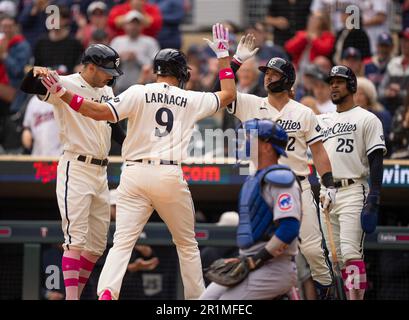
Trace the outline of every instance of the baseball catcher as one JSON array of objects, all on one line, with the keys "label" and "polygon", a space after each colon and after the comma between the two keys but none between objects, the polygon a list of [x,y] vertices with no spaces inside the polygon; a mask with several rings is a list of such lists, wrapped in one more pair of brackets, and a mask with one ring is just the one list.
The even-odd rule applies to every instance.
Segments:
[{"label": "baseball catcher", "polygon": [[277,164],[278,158],[282,156],[286,157],[285,149],[288,141],[288,136],[282,127],[270,120],[250,119],[243,124],[246,135],[246,153],[257,166],[257,172],[253,175],[249,176],[241,189],[239,201],[239,224],[237,232],[237,244],[240,249],[240,256],[236,258],[215,260],[204,275],[212,281],[200,299],[272,299],[287,293],[296,283],[297,278],[295,261],[294,257],[297,253],[297,237],[299,233],[301,214],[301,188],[296,176],[289,167]]}]

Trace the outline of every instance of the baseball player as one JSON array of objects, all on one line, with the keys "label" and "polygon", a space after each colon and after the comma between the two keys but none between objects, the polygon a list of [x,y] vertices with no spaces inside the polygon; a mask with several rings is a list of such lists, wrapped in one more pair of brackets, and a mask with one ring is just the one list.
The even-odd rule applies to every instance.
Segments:
[{"label": "baseball player", "polygon": [[[107,157],[110,149],[111,133],[111,128],[106,121],[96,121],[90,118],[83,117],[70,108],[42,85],[39,77],[47,77],[51,71],[46,68],[34,67],[24,80],[21,88],[27,92],[45,95],[45,100],[54,106],[54,114],[60,128],[60,139],[63,146],[63,154],[58,163],[56,193],[62,221],[62,227],[65,239],[62,266],[67,300],[75,300],[79,298],[97,260],[103,253],[106,247],[107,236],[110,220],[110,212],[109,193],[107,179]],[[119,68],[119,56],[113,49],[107,46],[98,44],[87,47],[82,60],[84,67],[83,72],[61,77],[60,81],[65,88],[77,92],[87,100],[101,102],[113,99],[114,95],[110,86],[118,76],[122,74]],[[122,144],[123,137],[114,135],[117,141]]]},{"label": "baseball player", "polygon": [[[352,300],[363,299],[367,282],[366,270],[363,255],[363,242],[365,233],[370,233],[375,231],[380,200],[380,193],[383,175],[383,156],[386,152],[385,141],[381,122],[374,114],[354,104],[353,95],[357,89],[357,78],[351,69],[345,66],[335,66],[330,70],[329,79],[332,101],[337,107],[337,112],[318,116],[323,135],[323,142],[329,156],[334,169],[334,178],[337,189],[337,202],[330,213],[330,217],[337,254],[340,260],[347,297]],[[323,226],[324,236],[328,240],[328,233],[327,228]],[[323,210],[321,210],[321,219],[324,219]]]},{"label": "baseball player", "polygon": [[[237,300],[248,299],[256,300],[265,299],[272,299],[285,294],[296,284],[297,278],[295,259],[298,249],[297,237],[299,233],[302,207],[301,200],[301,186],[297,180],[295,173],[287,166],[278,164],[279,156],[287,156],[285,149],[288,141],[288,136],[283,128],[270,120],[251,119],[243,123],[248,140],[252,141],[256,140],[258,161],[257,171],[253,176],[249,176],[240,191],[239,206],[239,225],[237,231],[237,244],[240,249],[241,260],[245,257],[245,262],[251,271],[245,279],[236,286],[230,287],[213,282],[207,287],[201,298],[206,300],[225,299]],[[257,139],[251,139],[254,133],[258,134]],[[227,259],[228,263],[233,259]]]},{"label": "baseball player", "polygon": [[[324,208],[331,208],[335,202],[336,189],[335,189],[331,170],[331,164],[322,142],[321,129],[312,110],[290,98],[291,92],[296,76],[293,64],[281,58],[273,58],[264,66],[260,66],[259,70],[264,73],[264,84],[269,96],[264,98],[248,94],[237,93],[237,99],[227,110],[243,122],[253,118],[266,118],[271,119],[281,125],[289,136],[289,140],[286,151],[289,157],[279,158],[279,163],[287,165],[295,172],[301,182],[302,188],[303,218],[300,231],[300,250],[305,257],[311,269],[312,276],[317,288],[319,297],[328,299],[332,282],[332,277],[323,247],[323,237],[320,228],[317,208],[308,178],[310,171],[308,167],[307,148],[311,149],[314,163],[321,176],[321,182],[325,187],[326,192],[323,203]],[[257,51],[250,35],[243,37],[239,44],[231,65],[234,72],[238,70],[242,62],[254,55]]]},{"label": "baseball player", "polygon": [[164,49],[158,52],[154,60],[154,71],[157,75],[157,83],[132,86],[114,99],[105,103],[101,103],[87,100],[67,87],[58,79],[58,75],[52,74],[43,81],[48,90],[68,103],[69,107],[87,117],[115,122],[128,117],[128,129],[122,150],[122,155],[126,164],[121,176],[118,193],[116,229],[114,237],[114,244],[107,257],[98,285],[98,294],[101,299],[118,299],[122,281],[133,248],[144,226],[155,208],[167,225],[177,249],[186,300],[199,298],[204,289],[200,256],[194,230],[194,209],[191,195],[181,169],[181,162],[186,157],[188,144],[195,122],[216,112],[233,101],[236,95],[233,71],[229,68],[228,49],[228,30],[219,23],[213,26],[213,41],[207,40],[219,59],[221,83],[221,91],[214,93],[187,91],[183,89],[190,76],[185,55],[180,51],[172,49]]}]

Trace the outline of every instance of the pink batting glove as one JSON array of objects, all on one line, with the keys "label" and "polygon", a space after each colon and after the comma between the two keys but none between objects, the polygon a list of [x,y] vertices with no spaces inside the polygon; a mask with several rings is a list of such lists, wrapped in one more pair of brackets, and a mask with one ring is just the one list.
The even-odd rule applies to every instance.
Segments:
[{"label": "pink batting glove", "polygon": [[213,35],[213,42],[208,39],[204,38],[204,39],[215,53],[218,59],[228,57],[229,55],[228,48],[229,50],[229,33],[228,28],[226,28],[221,24],[217,23],[212,27]]},{"label": "pink batting glove", "polygon": [[42,77],[41,80],[42,83],[45,87],[50,93],[51,94],[55,95],[58,97],[60,97],[65,94],[66,90],[62,85],[60,78],[57,72],[53,71],[46,77]]}]

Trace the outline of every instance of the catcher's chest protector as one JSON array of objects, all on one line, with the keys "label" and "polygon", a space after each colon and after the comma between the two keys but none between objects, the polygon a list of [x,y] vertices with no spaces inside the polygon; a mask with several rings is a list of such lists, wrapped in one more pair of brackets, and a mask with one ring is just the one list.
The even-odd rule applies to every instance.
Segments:
[{"label": "catcher's chest protector", "polygon": [[276,227],[273,220],[274,216],[272,211],[262,196],[262,182],[265,175],[270,171],[275,169],[276,165],[274,165],[257,172],[254,176],[249,176],[240,191],[239,204],[239,225],[237,231],[237,244],[240,249],[248,248],[260,241],[268,241],[271,237]]}]

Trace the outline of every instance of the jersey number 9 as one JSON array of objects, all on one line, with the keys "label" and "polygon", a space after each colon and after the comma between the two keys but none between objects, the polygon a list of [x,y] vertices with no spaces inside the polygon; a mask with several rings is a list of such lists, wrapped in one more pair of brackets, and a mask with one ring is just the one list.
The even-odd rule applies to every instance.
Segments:
[{"label": "jersey number 9", "polygon": [[[156,122],[161,126],[166,126],[165,130],[161,132],[160,128],[156,127],[155,128],[155,136],[162,137],[163,137],[169,134],[173,128],[174,118],[172,111],[170,109],[162,107],[162,108],[158,109],[157,114],[156,112],[155,118]],[[167,119],[163,120],[163,114],[166,113],[166,118]]]}]

